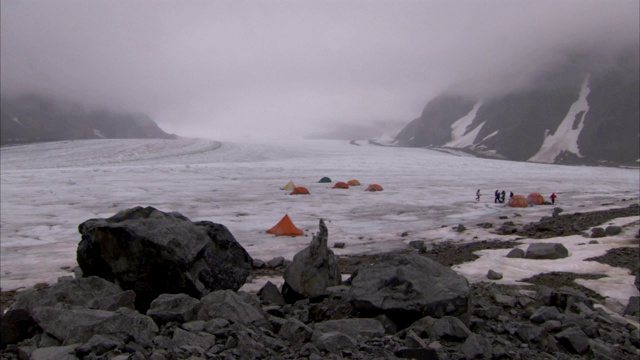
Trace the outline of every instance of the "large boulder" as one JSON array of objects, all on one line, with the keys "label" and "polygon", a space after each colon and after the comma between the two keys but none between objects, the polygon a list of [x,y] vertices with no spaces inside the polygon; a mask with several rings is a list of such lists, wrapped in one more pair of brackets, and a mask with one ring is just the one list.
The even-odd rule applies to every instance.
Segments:
[{"label": "large boulder", "polygon": [[314,235],[310,245],[295,255],[292,262],[287,266],[284,272],[284,282],[282,290],[283,295],[286,301],[290,303],[303,298],[315,298],[328,295],[327,288],[341,284],[341,274],[340,269],[333,251],[328,248],[328,232],[323,220],[319,220],[319,232]]},{"label": "large boulder", "polygon": [[379,262],[359,268],[352,277],[351,281],[352,285],[349,291],[350,300],[355,309],[368,316],[380,314],[384,314],[395,321],[400,327],[407,327],[411,322],[426,316],[437,318],[445,316],[456,316],[464,321],[468,320],[469,312],[469,285],[467,279],[446,266],[428,258],[414,253],[408,254],[387,254],[382,257]]},{"label": "large boulder", "polygon": [[525,253],[525,258],[530,259],[556,259],[565,258],[569,256],[569,252],[562,244],[558,243],[534,243],[530,244]]},{"label": "large boulder", "polygon": [[193,222],[178,212],[166,213],[151,207],[136,207],[122,211],[107,219],[90,219],[79,225],[79,231],[82,237],[77,250],[77,260],[85,276],[98,276],[117,283],[125,290],[133,290],[136,294],[135,308],[144,313],[149,307],[150,303],[162,293],[183,293],[198,299],[212,291],[226,289],[238,290],[244,283],[252,269],[252,259],[225,226],[207,221]]}]

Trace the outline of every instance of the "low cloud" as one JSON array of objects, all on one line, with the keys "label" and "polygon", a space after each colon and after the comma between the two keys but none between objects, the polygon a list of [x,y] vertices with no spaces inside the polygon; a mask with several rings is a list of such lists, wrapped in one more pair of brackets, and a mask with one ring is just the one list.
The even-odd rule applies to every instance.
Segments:
[{"label": "low cloud", "polygon": [[406,123],[419,115],[428,100],[454,85],[472,91],[493,91],[526,84],[541,65],[561,59],[568,50],[609,54],[628,44],[638,44],[639,6],[636,0],[486,1],[286,1],[178,1],[90,2],[75,0],[44,1],[1,1],[1,95],[35,91],[51,93],[86,102],[148,113],[165,130],[185,136],[225,137],[298,136],[321,133],[334,124],[349,124],[366,128],[375,122]]}]

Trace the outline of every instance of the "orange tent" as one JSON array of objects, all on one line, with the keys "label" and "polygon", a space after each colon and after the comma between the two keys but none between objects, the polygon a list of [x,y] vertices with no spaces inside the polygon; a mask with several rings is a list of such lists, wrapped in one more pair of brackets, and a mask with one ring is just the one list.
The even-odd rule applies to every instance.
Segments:
[{"label": "orange tent", "polygon": [[544,199],[542,195],[534,192],[534,193],[529,194],[527,197],[527,203],[530,204],[539,205],[543,205],[544,203]]},{"label": "orange tent", "polygon": [[528,207],[528,205],[526,199],[521,195],[514,195],[514,196],[510,198],[507,205],[511,207],[524,207],[522,208]]},{"label": "orange tent", "polygon": [[280,236],[295,236],[304,235],[303,231],[295,226],[292,222],[287,213],[275,226],[265,232],[272,234]]},{"label": "orange tent", "polygon": [[334,190],[335,188],[348,189],[349,187],[349,185],[347,183],[343,182],[338,182],[333,186]]},{"label": "orange tent", "polygon": [[350,180],[348,182],[349,187],[350,186],[359,186],[361,185],[359,181],[354,179]]},{"label": "orange tent", "polygon": [[305,194],[310,194],[308,189],[304,187],[298,186],[299,187],[295,187],[293,190],[290,194],[290,195]]},{"label": "orange tent", "polygon": [[382,191],[383,189],[380,185],[376,184],[370,184],[365,191]]}]

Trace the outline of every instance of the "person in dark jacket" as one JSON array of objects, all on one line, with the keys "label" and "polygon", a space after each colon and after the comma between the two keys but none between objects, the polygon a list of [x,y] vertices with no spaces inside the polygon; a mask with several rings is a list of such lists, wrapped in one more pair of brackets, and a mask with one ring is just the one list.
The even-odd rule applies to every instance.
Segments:
[{"label": "person in dark jacket", "polygon": [[499,190],[496,190],[494,194],[494,203],[499,203],[500,201],[500,194]]},{"label": "person in dark jacket", "polygon": [[555,199],[556,201],[557,195],[554,193],[552,193],[550,197],[552,204],[555,204]]},{"label": "person in dark jacket", "polygon": [[505,202],[505,198],[506,194],[504,190],[503,190],[500,195],[500,203],[504,203]]}]

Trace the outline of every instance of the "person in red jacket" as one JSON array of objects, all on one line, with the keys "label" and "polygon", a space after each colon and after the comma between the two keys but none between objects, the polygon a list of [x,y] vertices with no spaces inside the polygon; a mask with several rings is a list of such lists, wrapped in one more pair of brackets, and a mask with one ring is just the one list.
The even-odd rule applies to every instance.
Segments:
[{"label": "person in red jacket", "polygon": [[552,193],[550,197],[552,204],[555,204],[555,199],[556,201],[557,195],[554,193]]}]

